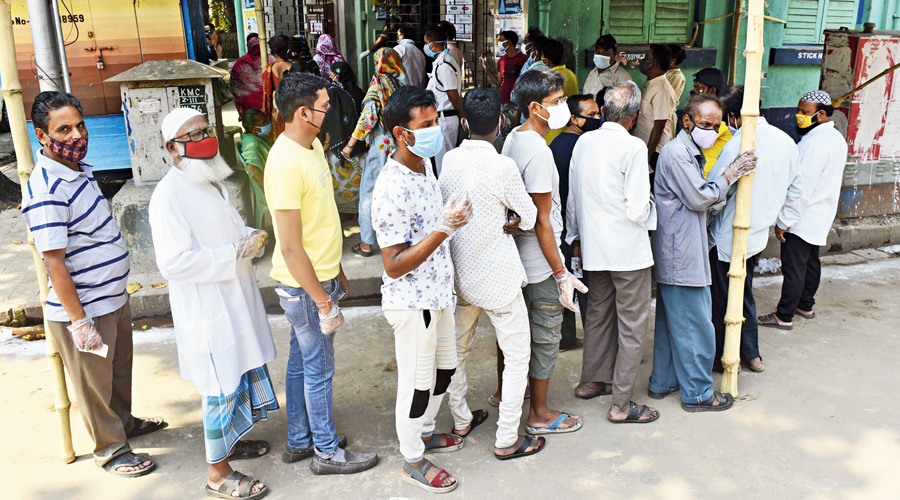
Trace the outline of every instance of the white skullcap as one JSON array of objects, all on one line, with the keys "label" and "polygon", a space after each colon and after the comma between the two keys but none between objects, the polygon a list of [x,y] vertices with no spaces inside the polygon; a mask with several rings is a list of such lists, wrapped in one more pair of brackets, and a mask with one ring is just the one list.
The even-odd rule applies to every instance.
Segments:
[{"label": "white skullcap", "polygon": [[178,131],[187,121],[196,116],[203,116],[203,114],[195,109],[181,107],[173,110],[163,119],[161,129],[163,136],[166,141],[169,141],[176,137]]}]

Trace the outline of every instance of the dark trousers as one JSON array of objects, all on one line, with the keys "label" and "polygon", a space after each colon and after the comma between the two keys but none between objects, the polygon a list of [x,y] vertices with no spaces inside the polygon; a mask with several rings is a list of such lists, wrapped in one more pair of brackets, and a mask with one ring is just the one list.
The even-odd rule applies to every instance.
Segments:
[{"label": "dark trousers", "polygon": [[[576,341],[576,314],[572,311],[565,309],[563,315],[563,322],[561,328],[561,334],[560,349],[564,350],[573,348]],[[571,262],[574,251],[574,245],[568,245],[565,241],[565,232],[563,232],[562,241],[560,246],[564,259],[564,265],[568,268],[570,272],[574,272]],[[582,327],[584,327],[584,318],[586,317],[587,305],[587,295],[576,291],[575,293],[577,298],[581,316]],[[587,275],[580,279],[587,287]]]},{"label": "dark trousers", "polygon": [[[714,360],[714,367],[721,368],[721,360],[723,353],[726,327],[725,322],[729,285],[728,271],[731,263],[719,261],[717,247],[713,247],[710,251],[710,263],[712,279],[711,289],[712,299],[712,318],[716,335],[716,354]],[[759,357],[757,313],[752,287],[753,271],[758,260],[758,254],[747,258],[746,265],[747,272],[744,284],[743,305],[743,315],[745,320],[742,326],[740,349],[740,354],[743,359],[751,359]]]},{"label": "dark trousers", "polygon": [[820,283],[821,273],[820,250],[819,246],[810,244],[798,236],[790,233],[784,233],[785,242],[781,244],[782,273],[784,278],[781,296],[776,313],[777,317],[785,322],[791,322],[795,313],[798,308],[805,311],[812,311],[815,303],[814,298]]}]

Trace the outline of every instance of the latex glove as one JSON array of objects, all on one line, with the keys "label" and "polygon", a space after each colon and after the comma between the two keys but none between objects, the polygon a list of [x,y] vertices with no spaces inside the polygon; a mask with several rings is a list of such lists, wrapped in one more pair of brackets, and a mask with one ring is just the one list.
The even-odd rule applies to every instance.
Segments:
[{"label": "latex glove", "polygon": [[96,329],[94,323],[89,317],[85,317],[67,327],[72,335],[75,346],[80,350],[87,350],[92,351],[100,348],[102,344],[102,340],[99,333]]},{"label": "latex glove", "polygon": [[556,280],[559,292],[559,299],[561,304],[570,311],[577,312],[578,308],[574,300],[574,292],[577,290],[582,293],[587,293],[589,288],[585,285],[566,269],[562,273],[553,276]]},{"label": "latex glove", "polygon": [[367,56],[371,53],[367,50],[365,50],[359,54],[358,59],[361,61]]},{"label": "latex glove", "polygon": [[332,306],[327,314],[323,313],[321,307],[318,312],[321,333],[325,335],[330,335],[339,329],[344,324],[344,318],[338,305],[332,302],[330,298],[326,303]]},{"label": "latex glove", "polygon": [[253,258],[263,246],[268,237],[266,232],[261,230],[253,232],[250,237],[243,238],[234,243],[236,253],[238,260],[249,259]]},{"label": "latex glove", "polygon": [[722,176],[727,182],[729,186],[741,177],[746,175],[756,170],[758,161],[756,154],[754,149],[741,154],[732,161],[722,172]]},{"label": "latex glove", "polygon": [[468,198],[468,193],[464,192],[462,199],[458,200],[457,194],[453,194],[448,201],[443,210],[442,220],[434,230],[445,233],[451,238],[455,232],[467,224],[472,214],[472,206]]}]

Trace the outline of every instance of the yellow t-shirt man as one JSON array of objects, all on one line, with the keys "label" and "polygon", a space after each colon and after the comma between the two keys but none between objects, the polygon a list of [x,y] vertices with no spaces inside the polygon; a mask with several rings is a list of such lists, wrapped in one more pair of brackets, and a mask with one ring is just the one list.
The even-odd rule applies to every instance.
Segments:
[{"label": "yellow t-shirt man", "polygon": [[[556,72],[563,76],[565,81],[562,89],[565,97],[570,97],[579,93],[579,86],[577,76],[570,70],[563,65],[551,68],[551,70]],[[565,128],[565,127],[558,129],[551,129],[545,137],[545,140],[548,146]]]},{"label": "yellow t-shirt man", "polygon": [[[300,210],[302,221],[302,244],[311,262],[319,282],[329,281],[339,275],[342,250],[342,234],[339,216],[335,201],[330,167],[326,160],[322,145],[318,139],[314,140],[311,150],[305,148],[282,133],[271,147],[264,172],[265,196],[272,214],[279,210]],[[288,287],[301,288],[289,271],[279,245],[276,245],[272,261],[274,266],[269,276]],[[280,236],[277,218],[273,217],[275,238],[279,240]]]},{"label": "yellow t-shirt man", "polygon": [[717,161],[725,145],[732,137],[725,121],[721,121],[717,138],[713,145],[708,149],[701,151],[705,158],[706,162],[703,169],[703,178],[705,179]]}]

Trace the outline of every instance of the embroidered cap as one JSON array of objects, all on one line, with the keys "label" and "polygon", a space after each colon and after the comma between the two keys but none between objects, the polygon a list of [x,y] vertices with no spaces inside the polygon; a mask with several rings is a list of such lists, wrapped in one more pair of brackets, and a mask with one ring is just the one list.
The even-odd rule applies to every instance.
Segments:
[{"label": "embroidered cap", "polygon": [[815,90],[808,92],[801,97],[800,101],[804,102],[808,102],[826,105],[832,105],[832,100],[830,96],[827,92],[820,90]]}]

